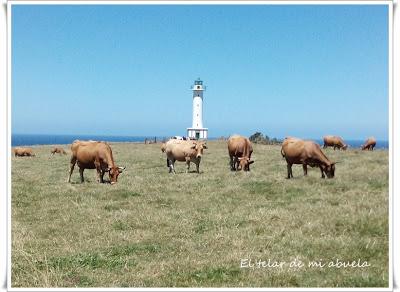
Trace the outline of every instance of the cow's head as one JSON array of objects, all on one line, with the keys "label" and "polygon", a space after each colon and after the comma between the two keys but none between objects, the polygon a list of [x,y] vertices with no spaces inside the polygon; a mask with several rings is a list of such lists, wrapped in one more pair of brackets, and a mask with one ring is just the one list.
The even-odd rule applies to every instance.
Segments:
[{"label": "cow's head", "polygon": [[239,171],[243,169],[245,171],[250,171],[250,164],[254,163],[254,161],[247,157],[240,157],[239,159],[238,157],[239,163],[237,170],[239,170]]},{"label": "cow's head", "polygon": [[346,143],[342,148],[343,150],[347,150],[348,146]]},{"label": "cow's head", "polygon": [[329,164],[331,165],[327,165],[324,167],[324,171],[328,178],[333,178],[335,173],[335,166],[336,162],[334,163]]},{"label": "cow's head", "polygon": [[123,172],[123,169],[124,171],[126,167],[117,167],[115,166],[108,169],[109,173],[109,177],[110,181],[111,184],[115,184],[117,181],[119,174]]},{"label": "cow's head", "polygon": [[207,149],[207,147],[206,143],[202,142],[198,142],[194,143],[191,147],[191,149],[195,150],[196,156],[196,158],[201,158],[203,154],[203,149]]}]

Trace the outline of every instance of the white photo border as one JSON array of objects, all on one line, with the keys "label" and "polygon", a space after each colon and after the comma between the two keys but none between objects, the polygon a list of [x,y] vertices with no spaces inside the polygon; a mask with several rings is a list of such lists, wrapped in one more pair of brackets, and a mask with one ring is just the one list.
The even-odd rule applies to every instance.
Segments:
[{"label": "white photo border", "polygon": [[[7,234],[6,263],[7,291],[169,291],[173,290],[180,291],[393,291],[395,287],[393,274],[395,271],[398,280],[399,272],[394,269],[393,255],[399,264],[397,253],[393,253],[394,242],[392,237],[396,238],[395,242],[399,244],[398,233],[394,233],[394,222],[398,224],[400,217],[395,211],[394,206],[400,207],[398,201],[394,200],[393,196],[399,185],[394,180],[395,174],[400,174],[399,163],[394,163],[400,159],[398,152],[394,152],[395,146],[399,147],[398,135],[394,134],[400,118],[395,115],[399,113],[398,104],[394,99],[394,95],[398,90],[394,81],[394,76],[398,77],[399,63],[398,59],[394,58],[395,48],[399,49],[399,36],[395,36],[394,31],[399,32],[398,28],[400,21],[396,21],[395,9],[398,4],[396,0],[392,1],[385,0],[379,1],[372,0],[348,1],[344,0],[330,1],[312,1],[253,1],[235,0],[217,1],[209,0],[201,1],[197,0],[151,1],[140,0],[114,1],[110,0],[82,1],[78,0],[72,1],[28,1],[10,0],[2,4],[7,6],[6,21],[7,25],[6,38],[6,46],[2,45],[2,51],[5,47],[6,78],[5,87],[1,87],[6,94],[3,103],[6,114],[2,122],[2,132],[4,140],[0,143],[2,153],[7,153],[7,157],[1,155],[2,171],[6,170],[2,177],[1,181],[5,181],[7,196],[4,196],[6,204],[0,204],[7,215],[6,230]],[[388,5],[388,71],[389,125],[389,264],[389,287],[385,288],[260,288],[15,288],[11,287],[11,105],[12,101],[11,96],[11,36],[11,21],[12,17],[11,8],[15,5]],[[396,221],[392,220],[394,213]]]}]

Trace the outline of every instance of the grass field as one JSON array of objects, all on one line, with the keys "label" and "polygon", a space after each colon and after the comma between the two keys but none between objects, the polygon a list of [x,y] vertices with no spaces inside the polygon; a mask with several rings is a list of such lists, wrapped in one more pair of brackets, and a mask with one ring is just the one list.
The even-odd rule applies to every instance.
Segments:
[{"label": "grass field", "polygon": [[[210,141],[200,166],[200,173],[185,173],[185,163],[176,163],[176,175],[168,173],[165,156],[160,150],[160,144],[120,143],[111,144],[116,164],[128,167],[115,185],[97,183],[95,170],[85,170],[86,183],[79,183],[79,173],[76,167],[70,184],[66,182],[69,168],[69,155],[49,157],[51,146],[34,147],[37,157],[12,157],[12,287],[388,287],[388,150],[367,151],[353,150],[343,151],[323,150],[332,161],[339,161],[334,179],[321,179],[319,169],[310,169],[308,177],[303,177],[302,166],[293,166],[294,179],[286,180],[286,163],[280,154],[280,146],[254,145],[254,162],[250,173],[231,172],[229,168],[226,141]],[[367,261],[370,267],[350,268],[308,267],[308,261],[319,260],[325,263],[337,259],[344,261]],[[286,261],[281,268],[241,268],[241,259]],[[294,268],[287,264],[296,258],[306,266]]]}]

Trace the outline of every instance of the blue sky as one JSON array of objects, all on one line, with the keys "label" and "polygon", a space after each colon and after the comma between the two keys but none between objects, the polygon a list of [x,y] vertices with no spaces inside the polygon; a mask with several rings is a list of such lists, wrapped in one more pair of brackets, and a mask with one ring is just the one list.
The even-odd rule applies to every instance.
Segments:
[{"label": "blue sky", "polygon": [[204,97],[204,126],[209,128],[210,137],[227,136],[234,133],[249,135],[258,131],[273,137],[297,136],[311,138],[319,138],[327,134],[336,134],[348,139],[362,139],[372,135],[380,139],[388,138],[388,6],[382,5],[141,5],[13,5],[12,10],[12,133],[58,134],[137,135],[184,135],[192,122],[192,95],[190,87],[199,76],[207,87]]}]

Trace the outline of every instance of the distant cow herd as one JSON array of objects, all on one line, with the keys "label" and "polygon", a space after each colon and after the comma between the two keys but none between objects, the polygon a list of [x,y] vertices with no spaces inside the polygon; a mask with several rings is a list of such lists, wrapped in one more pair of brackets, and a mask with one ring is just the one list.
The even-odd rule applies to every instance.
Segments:
[{"label": "distant cow herd", "polygon": [[[75,165],[79,166],[80,180],[84,182],[83,173],[85,169],[96,169],[97,173],[97,182],[104,183],[104,174],[108,172],[110,184],[116,184],[119,175],[126,168],[115,165],[111,147],[107,142],[99,141],[83,141],[75,140],[71,146],[71,155],[68,182],[70,182]],[[322,178],[334,178],[336,162],[331,162],[323,152],[319,144],[314,142],[293,137],[286,137],[282,144],[281,151],[282,157],[287,161],[287,179],[293,178],[292,169],[292,164],[302,164],[304,175],[307,175],[307,166],[320,168]],[[194,163],[198,174],[203,151],[207,148],[206,141],[187,139],[175,136],[161,145],[161,151],[166,154],[168,168],[170,173],[175,173],[174,165],[176,161],[186,162],[187,166],[187,173],[190,169],[190,163]],[[230,167],[231,171],[250,171],[250,165],[255,162],[251,158],[253,151],[252,142],[246,137],[238,135],[233,135],[228,139],[227,146],[228,150]],[[323,139],[323,148],[333,147],[333,149],[346,150],[348,146],[341,137],[335,136],[325,136]],[[35,155],[32,148],[24,147],[14,147],[14,153],[15,157],[20,156],[34,157]],[[368,150],[372,151],[376,145],[376,139],[370,136],[361,147],[362,150]],[[55,154],[67,154],[63,148],[59,147],[54,147],[50,152],[52,156]]]}]

